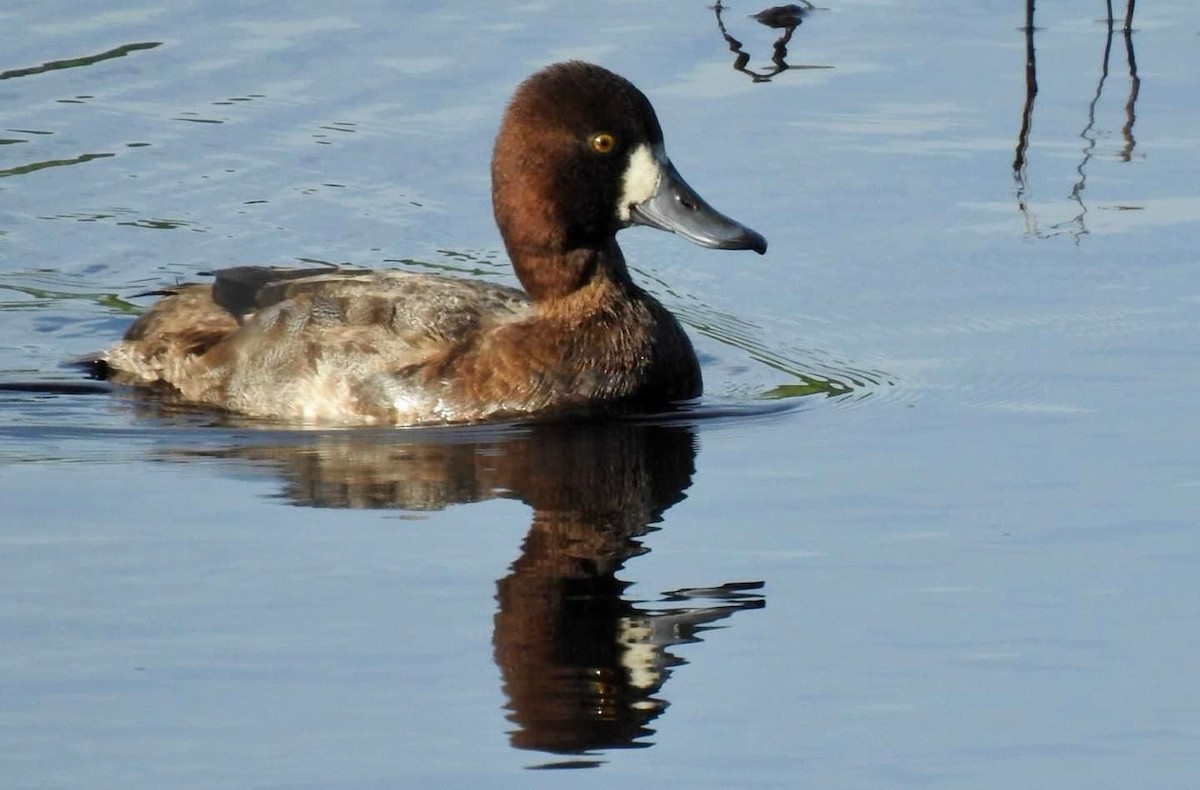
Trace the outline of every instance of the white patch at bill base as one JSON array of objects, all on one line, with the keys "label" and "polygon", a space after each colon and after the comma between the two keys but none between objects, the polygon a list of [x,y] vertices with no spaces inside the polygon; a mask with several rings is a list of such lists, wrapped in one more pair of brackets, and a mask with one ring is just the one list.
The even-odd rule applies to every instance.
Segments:
[{"label": "white patch at bill base", "polygon": [[669,161],[662,146],[658,145],[652,146],[644,143],[637,146],[630,155],[628,164],[622,178],[622,188],[617,207],[617,215],[622,221],[629,222],[631,207],[647,200],[655,194],[662,177],[663,165]]}]

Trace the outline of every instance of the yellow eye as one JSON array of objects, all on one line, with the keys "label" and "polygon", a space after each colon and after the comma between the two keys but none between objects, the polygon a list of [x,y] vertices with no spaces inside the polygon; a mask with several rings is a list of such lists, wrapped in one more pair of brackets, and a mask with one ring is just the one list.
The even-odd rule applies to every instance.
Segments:
[{"label": "yellow eye", "polygon": [[591,136],[589,143],[593,151],[602,154],[608,154],[614,150],[616,143],[615,138],[610,133],[598,133]]}]

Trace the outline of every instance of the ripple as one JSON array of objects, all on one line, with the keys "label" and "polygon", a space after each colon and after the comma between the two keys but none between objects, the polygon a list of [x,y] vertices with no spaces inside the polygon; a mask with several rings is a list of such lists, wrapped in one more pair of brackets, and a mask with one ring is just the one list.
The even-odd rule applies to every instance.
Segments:
[{"label": "ripple", "polygon": [[40,161],[5,169],[0,169],[0,178],[29,174],[45,169],[86,163],[98,159],[113,157],[117,154],[110,152],[99,152],[97,153],[86,153],[67,159],[57,159]]},{"label": "ripple", "polygon": [[151,49],[160,46],[162,42],[139,42],[120,46],[97,54],[45,62],[37,66],[9,70],[0,72],[0,80],[10,79],[35,75],[53,71],[88,66],[108,60],[127,56],[133,52]]},{"label": "ripple", "polygon": [[650,428],[719,426],[778,419],[801,408],[799,401],[730,401],[704,398],[660,411],[607,416],[528,417],[469,424],[404,427],[352,427],[308,426],[291,422],[247,417],[202,406],[170,402],[145,392],[82,379],[77,376],[50,378],[36,371],[8,371],[0,382],[0,461],[103,461],[111,457],[112,447],[120,446],[129,457],[143,457],[145,446],[198,449],[269,441],[273,445],[308,444],[323,437],[342,437],[347,440],[433,444],[457,444],[508,440],[545,427],[593,424],[633,425]]},{"label": "ripple", "polygon": [[507,258],[496,249],[474,250],[461,250],[439,249],[435,251],[443,258],[438,261],[430,261],[411,258],[392,258],[384,259],[384,263],[392,265],[398,264],[404,268],[441,274],[446,273],[476,277],[481,276],[493,276],[500,274],[512,278],[512,270]]},{"label": "ripple", "polygon": [[221,119],[201,117],[196,113],[192,112],[183,112],[179,116],[171,120],[181,121],[204,124],[225,124],[229,119]]},{"label": "ripple", "polygon": [[54,273],[17,272],[0,274],[0,290],[22,295],[25,298],[11,299],[0,299],[0,311],[39,311],[65,302],[80,301],[92,303],[116,313],[134,315],[141,311],[138,307],[110,292],[90,290],[85,291],[63,290],[64,286],[75,285],[75,282]]},{"label": "ripple", "polygon": [[1156,307],[1098,307],[1091,309],[1057,312],[1023,313],[960,316],[952,320],[906,328],[906,332],[914,335],[1007,334],[1015,331],[1048,329],[1091,337],[1106,336],[1121,336],[1143,331],[1182,327],[1184,322],[1175,320],[1163,321],[1163,309]]},{"label": "ripple", "polygon": [[111,219],[115,225],[145,229],[163,230],[186,229],[201,233],[208,232],[208,228],[202,227],[191,221],[187,220],[162,217],[142,217],[137,210],[121,207],[106,208],[37,216],[36,219],[48,221],[65,220],[80,222],[103,222]]},{"label": "ripple", "polygon": [[[891,374],[854,365],[823,351],[809,348],[788,348],[772,340],[761,326],[734,315],[717,310],[694,301],[671,305],[682,322],[703,337],[740,352],[737,358],[724,360],[726,369],[721,384],[723,396],[764,401],[820,396],[842,406],[859,403],[871,395],[894,390],[896,382]],[[767,382],[750,382],[741,370],[746,360],[756,363],[771,379]]]}]

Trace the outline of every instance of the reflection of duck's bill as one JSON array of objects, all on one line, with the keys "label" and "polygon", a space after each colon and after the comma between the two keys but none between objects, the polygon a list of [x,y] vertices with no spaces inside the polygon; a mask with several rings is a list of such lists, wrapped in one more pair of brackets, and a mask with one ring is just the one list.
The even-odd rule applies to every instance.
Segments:
[{"label": "reflection of duck's bill", "polygon": [[713,209],[683,178],[665,156],[655,156],[658,172],[657,186],[649,198],[634,204],[628,209],[630,222],[673,232],[701,246],[723,249],[751,249],[763,255],[767,248],[767,241],[762,235]]}]

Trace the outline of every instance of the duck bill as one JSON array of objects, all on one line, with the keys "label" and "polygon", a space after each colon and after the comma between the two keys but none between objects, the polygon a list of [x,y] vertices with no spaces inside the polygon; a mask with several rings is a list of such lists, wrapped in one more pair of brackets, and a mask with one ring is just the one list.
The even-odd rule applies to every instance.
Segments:
[{"label": "duck bill", "polygon": [[671,162],[659,160],[660,172],[657,187],[649,198],[632,206],[629,213],[630,222],[675,233],[701,246],[722,249],[751,249],[763,255],[767,248],[767,241],[762,235],[713,209],[680,175]]}]

